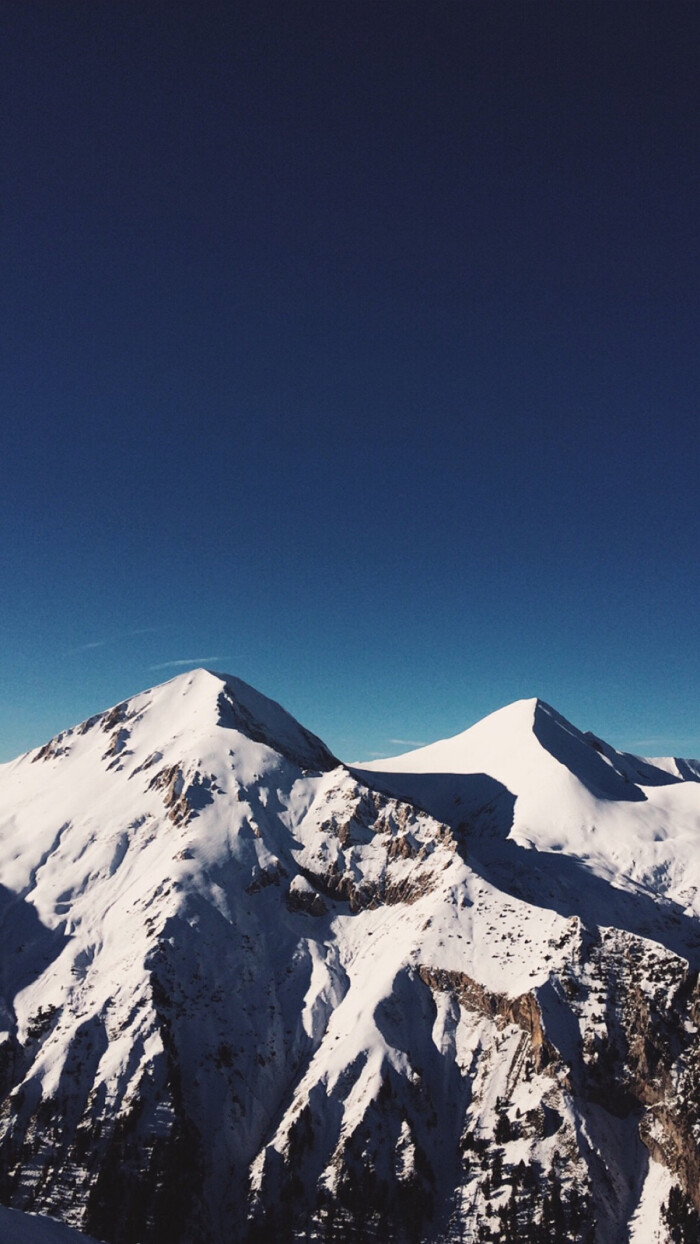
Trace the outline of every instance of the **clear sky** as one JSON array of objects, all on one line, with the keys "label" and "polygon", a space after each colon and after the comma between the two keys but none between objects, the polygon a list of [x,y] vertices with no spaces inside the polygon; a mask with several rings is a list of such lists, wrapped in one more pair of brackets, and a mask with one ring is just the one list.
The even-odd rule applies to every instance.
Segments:
[{"label": "clear sky", "polygon": [[347,760],[390,754],[458,731],[508,701],[538,694],[580,726],[637,751],[699,755],[699,215],[700,5],[693,3],[423,0],[233,0],[229,3],[13,0],[3,6],[0,75],[2,151],[0,539],[0,757],[5,760],[97,710],[197,663],[231,671],[275,697]]}]

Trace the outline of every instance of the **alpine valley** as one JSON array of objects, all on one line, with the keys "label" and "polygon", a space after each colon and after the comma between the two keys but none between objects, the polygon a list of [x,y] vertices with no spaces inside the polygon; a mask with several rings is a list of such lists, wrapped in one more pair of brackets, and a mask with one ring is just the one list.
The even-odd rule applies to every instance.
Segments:
[{"label": "alpine valley", "polygon": [[199,669],[133,697],[0,768],[0,1235],[9,1244],[76,1244],[86,1236],[112,1244],[257,1244],[320,1241],[672,1244],[700,1239],[700,763],[637,758],[580,731],[539,700],[518,701],[450,739],[390,760],[348,767],[276,704],[235,678]]}]

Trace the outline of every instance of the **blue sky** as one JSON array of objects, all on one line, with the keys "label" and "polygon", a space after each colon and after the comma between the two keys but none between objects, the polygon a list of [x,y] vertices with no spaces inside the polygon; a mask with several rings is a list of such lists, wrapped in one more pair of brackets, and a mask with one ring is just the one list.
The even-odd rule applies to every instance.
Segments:
[{"label": "blue sky", "polygon": [[454,733],[510,700],[538,694],[581,726],[638,751],[699,754],[698,555],[698,60],[700,10],[696,4],[393,2],[265,2],[228,4],[14,3],[3,10],[2,388],[0,758],[7,759],[76,721],[195,662],[232,671],[283,703],[345,759],[365,758]]}]

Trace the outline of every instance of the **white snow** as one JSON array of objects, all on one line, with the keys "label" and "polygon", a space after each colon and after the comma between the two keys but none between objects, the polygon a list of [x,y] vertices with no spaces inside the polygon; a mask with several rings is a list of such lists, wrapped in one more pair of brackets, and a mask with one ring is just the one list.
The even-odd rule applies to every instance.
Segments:
[{"label": "white snow", "polygon": [[94,1240],[54,1219],[46,1216],[30,1213],[22,1213],[0,1206],[0,1239],[3,1244],[97,1244]]},{"label": "white snow", "polygon": [[657,897],[665,897],[694,915],[700,914],[700,798],[697,762],[649,760],[624,754],[579,731],[541,700],[521,700],[491,715],[459,735],[392,758],[355,765],[354,772],[372,774],[394,794],[415,800],[450,824],[469,819],[523,847],[585,861],[588,870],[616,888],[635,892],[641,886]]},{"label": "white snow", "polygon": [[[304,1102],[326,1102],[329,1152],[340,1152],[391,1069],[414,1087],[426,1082],[439,1098],[454,1067],[472,1083],[471,1127],[477,1135],[493,1133],[500,1097],[510,1097],[524,1116],[554,1090],[545,1076],[522,1080],[522,1028],[458,1006],[450,993],[414,988],[420,967],[467,975],[495,994],[516,998],[534,991],[556,1024],[555,977],[576,961],[583,924],[615,926],[679,953],[691,945],[700,889],[700,782],[693,764],[630,757],[589,738],[539,700],[520,700],[452,739],[348,770],[278,706],[237,679],[196,669],[62,734],[49,745],[0,768],[1,1027],[24,1042],[41,1028],[41,1039],[24,1081],[50,1098],[64,1085],[77,1028],[93,1023],[98,1033],[75,1098],[104,1098],[104,1109],[124,1113],[143,1090],[164,1050],[150,992],[154,964],[187,993],[178,1005],[176,1035],[191,1115],[212,1142],[206,1195],[214,1206],[227,1203],[229,1170],[238,1162],[250,1163],[253,1190],[262,1188],[269,1155],[284,1153]],[[0,1238],[29,1244],[79,1244],[67,1229],[22,1215],[14,1237],[0,1210]],[[659,1204],[664,1180],[651,1164],[629,1244],[657,1244],[645,1226],[648,1208]],[[560,1137],[512,1140],[508,1159],[547,1162],[562,1142]],[[402,1179],[414,1160],[414,1138],[405,1124],[395,1144],[396,1171]],[[322,897],[326,914],[313,915],[286,902]],[[573,1136],[578,1122],[560,1106],[563,1133]],[[153,1105],[153,1128],[169,1117]],[[402,802],[373,794],[364,782]],[[418,995],[426,1014],[413,1014]],[[585,1013],[594,1032],[595,1009]]]}]

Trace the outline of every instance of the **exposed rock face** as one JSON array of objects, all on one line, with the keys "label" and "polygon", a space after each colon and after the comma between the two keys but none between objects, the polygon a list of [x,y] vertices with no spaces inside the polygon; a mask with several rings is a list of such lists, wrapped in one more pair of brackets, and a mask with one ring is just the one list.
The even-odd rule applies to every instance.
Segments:
[{"label": "exposed rock face", "polygon": [[462,1007],[475,1011],[495,1021],[501,1027],[514,1023],[525,1032],[529,1040],[534,1069],[540,1071],[557,1058],[557,1052],[544,1035],[541,1012],[535,996],[531,993],[514,998],[492,992],[464,973],[420,967],[419,976],[431,989],[452,992]]},{"label": "exposed rock face", "polygon": [[[17,1209],[43,1211],[112,1244],[265,1244],[269,1241],[553,1241],[557,1244],[647,1244],[638,1223],[655,1221],[659,1244],[692,1237],[700,1196],[700,943],[694,911],[634,883],[626,890],[559,854],[522,847],[507,837],[515,804],[480,774],[474,788],[487,802],[471,807],[468,783],[458,788],[449,825],[418,805],[451,806],[433,780],[417,803],[338,765],[324,746],[275,705],[239,682],[197,671],[98,716],[0,773],[0,930],[0,1201]],[[655,781],[650,765],[569,733],[562,757],[596,757],[590,787],[635,810],[652,801],[628,794],[636,775]],[[550,754],[558,743],[549,717],[539,728]]]},{"label": "exposed rock face", "polygon": [[185,824],[204,807],[213,801],[213,794],[217,789],[215,776],[211,775],[204,775],[196,770],[187,777],[181,764],[173,764],[162,769],[148,782],[148,789],[161,791],[169,819],[176,825]]},{"label": "exposed rock face", "polygon": [[326,904],[307,879],[300,874],[291,883],[287,897],[287,906],[290,911],[304,911],[311,915],[319,917],[327,914],[328,909]]}]

